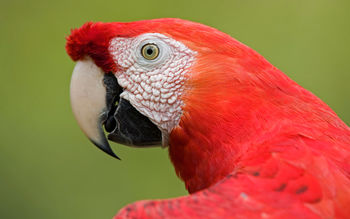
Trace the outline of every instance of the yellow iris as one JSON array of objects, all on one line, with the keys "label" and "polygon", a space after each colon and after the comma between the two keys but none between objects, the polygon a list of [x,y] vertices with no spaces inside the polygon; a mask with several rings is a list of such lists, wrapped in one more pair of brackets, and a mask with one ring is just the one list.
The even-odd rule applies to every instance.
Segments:
[{"label": "yellow iris", "polygon": [[149,60],[153,60],[157,58],[159,54],[159,47],[158,49],[157,45],[153,44],[146,44],[142,47],[141,52],[142,56],[146,59]]}]

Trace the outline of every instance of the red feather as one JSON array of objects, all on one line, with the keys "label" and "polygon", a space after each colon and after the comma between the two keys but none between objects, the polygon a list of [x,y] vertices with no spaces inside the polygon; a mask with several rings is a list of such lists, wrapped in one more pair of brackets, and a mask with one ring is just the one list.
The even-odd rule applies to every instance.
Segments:
[{"label": "red feather", "polygon": [[169,153],[177,174],[185,183],[191,195],[174,199],[137,202],[123,209],[115,218],[311,218],[350,218],[350,131],[349,127],[321,100],[294,82],[253,50],[218,30],[196,23],[175,19],[161,19],[128,23],[89,23],[74,31],[67,39],[67,51],[73,60],[81,59],[86,55],[91,56],[106,72],[116,70],[107,49],[109,40],[114,37],[132,37],[147,32],[162,33],[180,41],[198,53],[195,64],[190,71],[183,98],[184,103],[180,124],[171,131]]}]

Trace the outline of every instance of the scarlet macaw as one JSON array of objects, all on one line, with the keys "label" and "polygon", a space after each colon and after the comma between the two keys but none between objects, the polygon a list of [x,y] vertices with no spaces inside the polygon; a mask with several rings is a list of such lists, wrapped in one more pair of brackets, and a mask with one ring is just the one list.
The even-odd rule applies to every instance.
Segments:
[{"label": "scarlet macaw", "polygon": [[74,114],[82,130],[93,143],[108,154],[117,157],[111,149],[102,128],[108,132],[108,139],[122,144],[140,147],[159,145],[169,148],[169,155],[178,176],[183,180],[190,195],[167,200],[139,201],[122,209],[115,218],[307,218],[350,218],[350,129],[327,105],[314,95],[294,82],[255,51],[226,34],[205,25],[178,19],[158,19],[124,23],[87,23],[72,32],[67,38],[66,51],[76,63],[71,82],[71,103]]}]

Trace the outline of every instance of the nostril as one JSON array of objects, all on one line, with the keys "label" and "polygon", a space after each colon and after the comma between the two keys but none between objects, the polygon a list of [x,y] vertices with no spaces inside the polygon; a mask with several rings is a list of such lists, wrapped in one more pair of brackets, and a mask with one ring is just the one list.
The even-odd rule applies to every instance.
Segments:
[{"label": "nostril", "polygon": [[116,126],[116,121],[114,117],[115,116],[110,116],[106,121],[104,125],[105,126],[105,130],[108,132],[111,132],[115,130]]}]

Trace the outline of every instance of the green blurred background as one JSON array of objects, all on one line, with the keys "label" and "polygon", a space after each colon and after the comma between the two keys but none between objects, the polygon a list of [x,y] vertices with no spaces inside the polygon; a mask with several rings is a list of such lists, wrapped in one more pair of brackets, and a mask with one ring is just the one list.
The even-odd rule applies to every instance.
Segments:
[{"label": "green blurred background", "polygon": [[1,97],[0,110],[0,218],[111,218],[120,208],[128,203],[142,199],[169,198],[186,194],[183,184],[176,176],[168,158],[167,149],[135,149],[113,144],[114,150],[124,160],[118,161],[97,150],[83,135],[73,117],[69,101],[69,86],[71,74],[74,64],[65,53],[65,37],[73,27],[78,27],[87,21],[129,21],[165,17],[177,17],[204,23],[230,34],[259,52],[275,65],[299,83],[320,97],[334,109],[345,122],[350,123],[349,85],[350,79],[349,57],[350,45],[350,0],[272,0],[190,1],[186,0],[168,1],[163,0],[133,1],[71,1],[17,0],[7,1],[1,0],[0,11],[0,93]]}]

